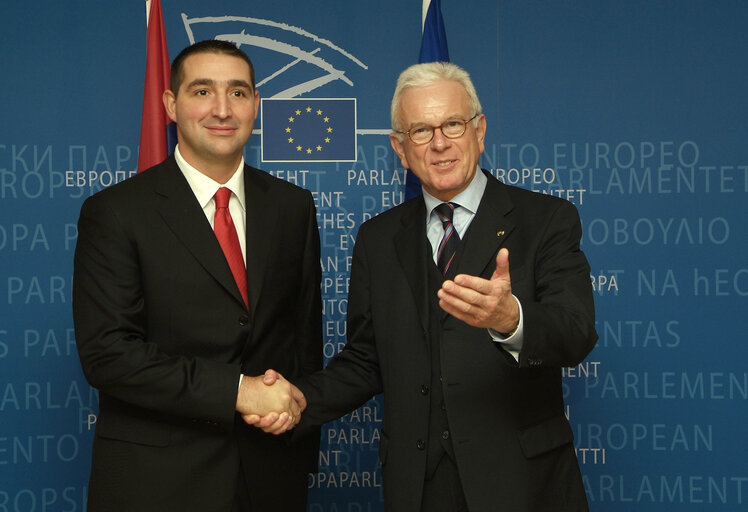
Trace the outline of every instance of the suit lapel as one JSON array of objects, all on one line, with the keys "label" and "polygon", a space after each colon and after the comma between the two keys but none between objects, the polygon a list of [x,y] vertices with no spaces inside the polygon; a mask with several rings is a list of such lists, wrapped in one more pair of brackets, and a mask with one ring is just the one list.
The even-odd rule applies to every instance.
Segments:
[{"label": "suit lapel", "polygon": [[263,181],[257,179],[256,172],[263,172],[245,166],[244,172],[246,215],[246,250],[248,289],[251,315],[256,309],[267,267],[271,243],[275,238],[272,234],[276,232],[279,216],[279,204],[270,198],[266,185]]},{"label": "suit lapel", "polygon": [[425,234],[425,208],[422,197],[405,204],[401,210],[402,228],[393,239],[397,256],[407,281],[417,308],[423,331],[428,333],[428,313],[429,309],[428,294],[427,265],[428,261],[424,261],[425,254],[430,254],[426,247],[427,241]]},{"label": "suit lapel", "polygon": [[[495,267],[495,255],[515,227],[515,223],[507,216],[514,206],[503,185],[486,172],[488,181],[477,212],[459,249],[457,267],[450,268],[449,277],[462,273],[489,278]],[[429,261],[423,259],[431,252],[425,247],[428,243],[425,233],[426,217],[425,208],[422,198],[403,205],[401,214],[402,228],[394,237],[395,250],[417,307],[424,332],[428,331],[429,294],[427,273]]]},{"label": "suit lapel", "polygon": [[164,199],[160,202],[159,211],[162,217],[187,249],[216,281],[234,296],[237,301],[244,304],[221,248],[202,209],[198,203],[188,183],[179,169],[172,155],[159,167],[148,172],[158,171],[159,175],[156,193]]},{"label": "suit lapel", "polygon": [[486,172],[488,181],[476,215],[470,225],[459,250],[457,265],[454,275],[461,273],[489,278],[495,269],[495,256],[498,251],[515,227],[514,222],[507,216],[514,206],[503,185]]}]

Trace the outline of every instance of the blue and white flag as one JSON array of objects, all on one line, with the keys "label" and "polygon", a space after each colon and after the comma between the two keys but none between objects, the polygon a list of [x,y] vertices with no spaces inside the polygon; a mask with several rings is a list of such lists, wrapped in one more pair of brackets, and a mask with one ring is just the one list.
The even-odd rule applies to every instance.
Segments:
[{"label": "blue and white flag", "polygon": [[449,62],[449,55],[444,23],[440,7],[440,0],[424,0],[423,5],[423,21],[422,38],[419,59],[419,63],[432,62]]},{"label": "blue and white flag", "polygon": [[[423,0],[422,17],[422,38],[419,59],[419,63],[434,62],[442,62],[449,61],[449,56],[445,28],[440,6],[440,0]],[[421,184],[419,179],[412,172],[408,171],[406,182],[405,199],[407,200],[417,196],[421,193]]]},{"label": "blue and white flag", "polygon": [[344,161],[355,162],[357,158],[356,135],[356,98],[343,98],[329,99],[307,98],[279,99],[270,98],[261,100],[262,162],[285,162],[294,161],[323,162]]}]

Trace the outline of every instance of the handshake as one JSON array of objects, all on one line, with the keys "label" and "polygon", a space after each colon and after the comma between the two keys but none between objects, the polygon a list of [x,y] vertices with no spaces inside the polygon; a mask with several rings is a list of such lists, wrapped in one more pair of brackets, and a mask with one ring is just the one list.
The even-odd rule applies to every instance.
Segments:
[{"label": "handshake", "polygon": [[273,370],[267,370],[264,375],[252,377],[246,375],[242,378],[237,398],[236,410],[240,413],[247,424],[252,425],[268,433],[278,435],[290,430],[300,421],[302,412],[306,407],[306,400],[302,392],[277,372]]}]

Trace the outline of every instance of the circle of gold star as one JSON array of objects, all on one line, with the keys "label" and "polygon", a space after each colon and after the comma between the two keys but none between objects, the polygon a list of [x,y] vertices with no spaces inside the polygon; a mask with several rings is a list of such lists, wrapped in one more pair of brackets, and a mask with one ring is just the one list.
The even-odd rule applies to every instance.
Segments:
[{"label": "circle of gold star", "polygon": [[[325,144],[331,143],[331,135],[334,129],[330,126],[331,118],[321,109],[314,110],[309,106],[305,106],[307,107],[294,110],[291,116],[288,117],[288,124],[284,130],[287,135],[287,142],[290,144],[296,144],[295,150],[299,153],[310,155],[315,152],[321,152]],[[294,124],[297,119],[305,115],[313,115],[319,117],[323,124],[325,137],[320,140],[318,144],[313,144],[308,146],[300,144],[294,137]]]}]

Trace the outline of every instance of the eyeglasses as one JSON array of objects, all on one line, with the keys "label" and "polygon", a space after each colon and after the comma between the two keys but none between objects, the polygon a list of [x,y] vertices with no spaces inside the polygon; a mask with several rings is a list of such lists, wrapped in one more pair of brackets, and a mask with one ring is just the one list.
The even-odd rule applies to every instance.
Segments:
[{"label": "eyeglasses", "polygon": [[450,119],[446,121],[439,126],[423,125],[417,125],[407,131],[395,131],[395,133],[406,134],[414,144],[419,145],[429,143],[433,138],[436,129],[438,128],[444,136],[450,139],[455,139],[460,137],[465,133],[467,124],[476,118],[480,114],[476,114],[468,120],[454,119]]}]

